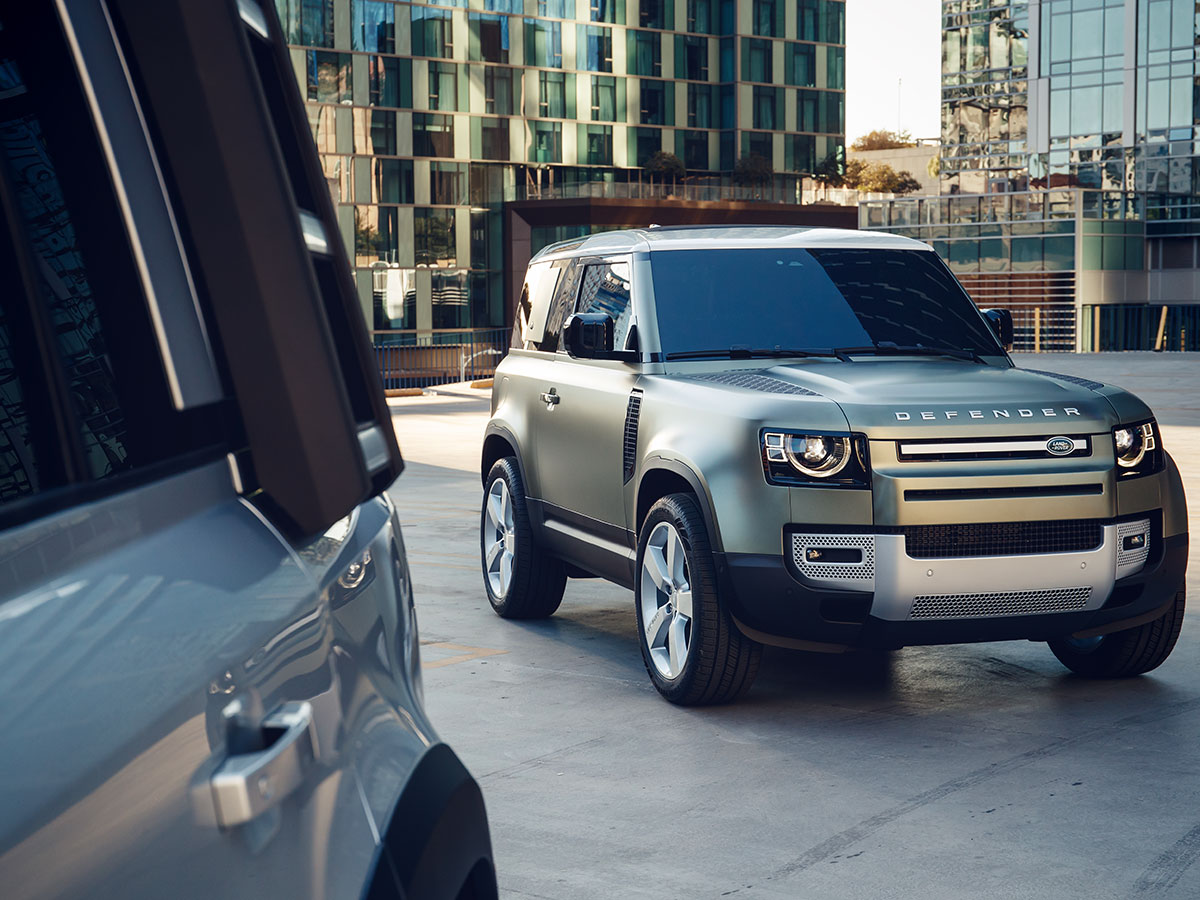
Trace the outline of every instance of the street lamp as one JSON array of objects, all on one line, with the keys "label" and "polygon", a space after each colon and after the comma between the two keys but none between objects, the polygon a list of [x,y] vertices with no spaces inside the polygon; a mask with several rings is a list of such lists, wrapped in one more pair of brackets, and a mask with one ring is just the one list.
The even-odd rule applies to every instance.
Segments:
[{"label": "street lamp", "polygon": [[491,355],[502,355],[502,351],[493,348],[489,348],[475,353],[469,356],[462,354],[460,361],[460,382],[465,381],[465,369],[468,363],[480,356]]}]

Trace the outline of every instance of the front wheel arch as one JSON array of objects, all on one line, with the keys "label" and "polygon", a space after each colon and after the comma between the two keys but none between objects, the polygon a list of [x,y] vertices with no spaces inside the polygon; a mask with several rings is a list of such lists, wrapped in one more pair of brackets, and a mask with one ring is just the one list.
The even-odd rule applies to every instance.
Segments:
[{"label": "front wheel arch", "polygon": [[712,508],[711,500],[700,477],[689,467],[679,461],[657,458],[651,461],[640,477],[635,497],[634,533],[640,535],[642,526],[650,510],[657,501],[673,493],[687,493],[693,495],[700,509],[713,552],[723,552],[723,547],[715,514]]}]

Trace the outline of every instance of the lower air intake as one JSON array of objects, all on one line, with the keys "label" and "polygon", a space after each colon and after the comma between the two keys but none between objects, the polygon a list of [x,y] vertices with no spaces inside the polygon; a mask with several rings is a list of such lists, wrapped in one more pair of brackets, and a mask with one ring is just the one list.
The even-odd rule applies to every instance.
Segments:
[{"label": "lower air intake", "polygon": [[1083,610],[1086,606],[1091,594],[1091,587],[1077,587],[1043,590],[966,594],[924,595],[915,597],[910,615],[911,619],[985,618]]}]

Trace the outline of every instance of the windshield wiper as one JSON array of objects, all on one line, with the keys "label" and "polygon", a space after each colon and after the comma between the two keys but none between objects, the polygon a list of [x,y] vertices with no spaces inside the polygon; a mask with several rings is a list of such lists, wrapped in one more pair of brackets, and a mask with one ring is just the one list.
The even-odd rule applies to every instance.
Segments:
[{"label": "windshield wiper", "polygon": [[725,349],[716,349],[671,352],[665,355],[665,360],[702,359],[717,359],[721,358],[736,359],[808,357],[827,357],[837,355],[835,350],[784,348],[751,348],[740,345],[735,345]]},{"label": "windshield wiper", "polygon": [[833,353],[840,359],[848,362],[853,355],[910,355],[943,356],[986,364],[986,360],[975,350],[963,348],[932,347],[921,344],[907,345],[899,345],[893,342],[885,341],[872,346],[848,347],[834,348]]}]

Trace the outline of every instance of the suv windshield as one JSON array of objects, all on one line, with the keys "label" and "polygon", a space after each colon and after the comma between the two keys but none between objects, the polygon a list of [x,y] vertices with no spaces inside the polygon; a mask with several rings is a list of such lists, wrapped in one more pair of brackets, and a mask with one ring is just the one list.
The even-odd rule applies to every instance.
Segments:
[{"label": "suv windshield", "polygon": [[818,351],[840,348],[913,348],[966,350],[968,354],[1003,355],[1003,350],[972,302],[934,253],[917,250],[869,249],[738,249],[657,251],[650,254],[660,339],[667,359],[709,351],[782,348]]}]

